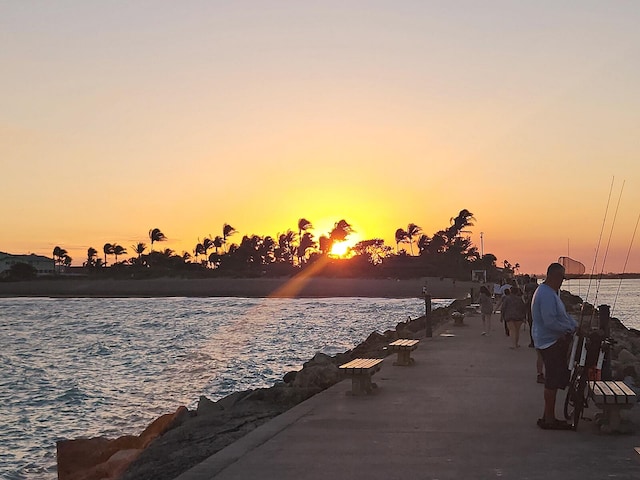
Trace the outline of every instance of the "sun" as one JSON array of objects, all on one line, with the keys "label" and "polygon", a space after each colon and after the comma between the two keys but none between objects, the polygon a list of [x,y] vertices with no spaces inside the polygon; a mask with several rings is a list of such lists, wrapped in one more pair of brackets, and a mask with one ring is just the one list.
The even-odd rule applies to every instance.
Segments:
[{"label": "sun", "polygon": [[338,257],[345,257],[349,251],[351,244],[350,246],[349,242],[344,241],[342,242],[337,242],[332,245],[331,251],[331,255]]}]

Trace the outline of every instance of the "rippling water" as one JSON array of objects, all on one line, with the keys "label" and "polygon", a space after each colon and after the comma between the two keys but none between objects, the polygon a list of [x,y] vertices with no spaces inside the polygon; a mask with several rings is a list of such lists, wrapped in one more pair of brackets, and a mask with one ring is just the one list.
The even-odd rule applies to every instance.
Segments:
[{"label": "rippling water", "polygon": [[352,298],[309,299],[177,298],[115,299],[99,298],[57,299],[35,298],[0,298],[0,479],[52,479],[56,477],[55,441],[63,439],[99,436],[116,437],[125,434],[138,434],[154,419],[183,405],[194,408],[201,394],[215,400],[235,391],[272,385],[288,371],[297,370],[318,351],[331,355],[346,351],[361,342],[373,330],[383,331],[410,317],[414,318],[424,314],[424,302],[418,299],[374,299]]},{"label": "rippling water", "polygon": [[621,281],[612,279],[604,279],[598,282],[595,280],[570,280],[563,283],[562,289],[567,290],[594,305],[600,305],[605,304],[611,307],[611,316],[616,317],[627,326],[640,330],[640,317],[638,314],[640,303],[640,279],[625,279]]}]

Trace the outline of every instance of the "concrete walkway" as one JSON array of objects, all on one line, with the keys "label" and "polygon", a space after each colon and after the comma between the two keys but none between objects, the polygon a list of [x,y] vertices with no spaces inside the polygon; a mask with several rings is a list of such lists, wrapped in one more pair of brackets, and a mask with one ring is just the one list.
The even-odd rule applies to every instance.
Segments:
[{"label": "concrete walkway", "polygon": [[[351,381],[346,380],[304,402],[269,422],[180,476],[178,480],[317,479],[510,479],[640,479],[640,457],[633,448],[640,445],[639,433],[624,435],[599,434],[594,422],[582,421],[577,431],[543,431],[536,426],[536,419],[542,415],[543,386],[536,383],[535,351],[528,347],[528,333],[519,350],[512,350],[499,322],[490,336],[481,336],[480,316],[465,318],[466,326],[445,325],[430,339],[422,339],[419,348],[411,354],[417,362],[409,367],[392,366],[394,357],[388,357],[374,379],[379,387],[373,395],[362,397],[345,396]],[[640,427],[640,406],[636,406],[626,416]],[[564,392],[558,394],[557,415],[561,418]],[[585,414],[591,418],[598,411],[592,406]]]}]

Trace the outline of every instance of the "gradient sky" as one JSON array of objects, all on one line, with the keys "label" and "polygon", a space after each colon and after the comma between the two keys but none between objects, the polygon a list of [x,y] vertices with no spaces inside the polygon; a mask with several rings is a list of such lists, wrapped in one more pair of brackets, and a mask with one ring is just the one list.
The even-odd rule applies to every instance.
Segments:
[{"label": "gradient sky", "polygon": [[[245,234],[273,235],[295,228],[300,216],[313,221],[316,236],[327,233],[338,219],[346,219],[358,232],[354,240],[380,237],[395,248],[394,230],[416,222],[428,235],[449,225],[449,219],[465,207],[476,215],[471,239],[480,247],[480,232],[484,232],[484,252],[520,265],[523,272],[538,273],[567,252],[591,269],[603,225],[597,270],[622,272],[640,209],[640,4],[635,1],[329,1],[54,1],[0,1],[0,193],[2,220],[0,251],[50,255],[56,244],[68,250],[78,266],[91,245],[100,252],[107,241],[130,248],[158,226],[170,240],[161,246],[191,252],[200,237],[220,235],[225,221],[240,231],[233,241]],[[625,271],[640,272],[640,238],[633,245]]]}]

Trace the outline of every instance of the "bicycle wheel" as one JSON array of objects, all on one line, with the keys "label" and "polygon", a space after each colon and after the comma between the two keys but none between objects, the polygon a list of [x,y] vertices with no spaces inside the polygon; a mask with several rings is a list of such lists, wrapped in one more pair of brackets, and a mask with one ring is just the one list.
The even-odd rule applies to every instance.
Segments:
[{"label": "bicycle wheel", "polygon": [[574,371],[566,394],[564,406],[564,415],[567,421],[572,421],[573,429],[577,429],[578,424],[582,415],[584,409],[586,397],[586,385],[587,387],[585,372],[583,367],[577,367]]}]

